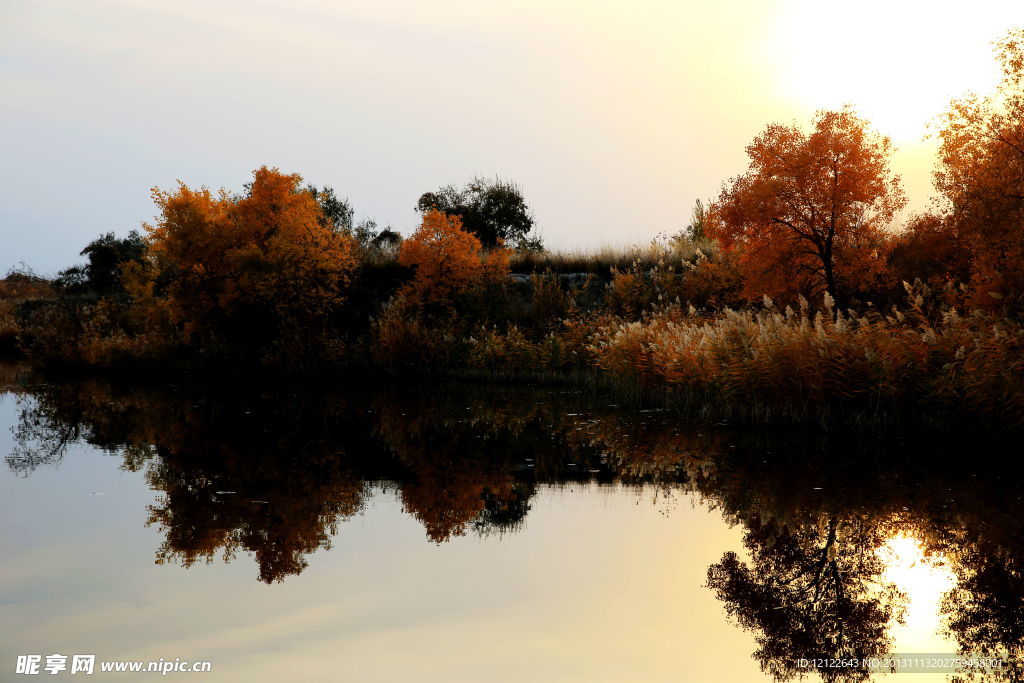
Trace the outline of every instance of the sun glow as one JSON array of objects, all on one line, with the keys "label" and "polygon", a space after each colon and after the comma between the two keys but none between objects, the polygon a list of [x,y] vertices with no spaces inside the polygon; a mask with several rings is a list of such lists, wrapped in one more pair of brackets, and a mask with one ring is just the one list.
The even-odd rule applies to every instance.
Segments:
[{"label": "sun glow", "polygon": [[927,123],[946,108],[951,98],[962,96],[966,91],[989,92],[998,74],[990,44],[1013,27],[1024,23],[1024,3],[1001,0],[977,0],[969,12],[957,11],[955,3],[879,0],[866,0],[856,5],[816,0],[791,0],[779,19],[780,45],[786,46],[781,54],[783,87],[808,106],[817,109],[851,104],[881,131],[898,143],[918,142],[926,133]]},{"label": "sun glow", "polygon": [[883,582],[894,584],[907,598],[904,622],[893,629],[894,651],[911,652],[932,652],[955,651],[955,645],[948,639],[941,636],[942,624],[940,605],[943,595],[955,586],[955,577],[942,556],[925,555],[919,540],[909,535],[897,535],[890,539],[878,552],[886,565],[882,578]]}]

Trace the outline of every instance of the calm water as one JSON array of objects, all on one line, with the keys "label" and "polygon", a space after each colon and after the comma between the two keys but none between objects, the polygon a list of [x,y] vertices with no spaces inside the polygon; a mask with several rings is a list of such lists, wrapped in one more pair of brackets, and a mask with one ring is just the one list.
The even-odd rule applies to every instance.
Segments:
[{"label": "calm water", "polygon": [[[899,653],[1017,652],[1024,639],[1020,457],[1005,446],[889,442],[845,436],[808,438],[680,427],[668,413],[629,411],[572,392],[481,388],[311,392],[126,388],[99,381],[35,384],[18,368],[2,368],[0,448],[7,457],[0,474],[0,680],[32,680],[14,673],[17,654],[92,653],[100,660],[211,661],[213,672],[170,677],[228,681],[749,681],[794,677],[793,659]],[[97,673],[98,679],[151,680],[154,674]],[[948,674],[918,674],[905,681],[947,680]]]}]

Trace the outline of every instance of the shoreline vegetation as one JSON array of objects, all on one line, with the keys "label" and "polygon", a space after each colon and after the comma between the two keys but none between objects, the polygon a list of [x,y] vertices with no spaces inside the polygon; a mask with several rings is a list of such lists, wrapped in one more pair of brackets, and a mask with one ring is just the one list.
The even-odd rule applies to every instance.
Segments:
[{"label": "shoreline vegetation", "polygon": [[111,232],[85,246],[86,263],[45,278],[23,268],[0,279],[0,355],[23,355],[38,367],[65,371],[155,373],[225,371],[342,378],[372,372],[403,380],[441,376],[497,380],[560,381],[630,397],[641,394],[675,407],[689,418],[747,424],[856,429],[1018,430],[1024,421],[1024,32],[1017,30],[996,44],[1004,78],[995,96],[957,100],[940,119],[940,161],[934,177],[942,206],[898,222],[907,200],[889,166],[891,143],[849,108],[818,113],[809,129],[772,123],[748,147],[748,171],[726,182],[717,200],[696,204],[688,228],[637,248],[572,254],[546,251],[534,230],[533,217],[518,186],[507,180],[482,178],[422,195],[416,205],[423,222],[408,238],[368,220],[356,223],[352,207],[329,187],[304,186],[301,176],[262,166],[240,193],[186,187],[152,191],[158,213],[153,223],[120,239]]}]

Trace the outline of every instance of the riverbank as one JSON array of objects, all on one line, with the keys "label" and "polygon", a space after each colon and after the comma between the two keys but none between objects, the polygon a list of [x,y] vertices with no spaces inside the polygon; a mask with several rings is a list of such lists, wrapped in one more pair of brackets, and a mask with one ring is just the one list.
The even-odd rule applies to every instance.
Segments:
[{"label": "riverbank", "polygon": [[796,428],[815,431],[967,433],[980,430],[1014,434],[1024,425],[1024,325],[1007,318],[980,312],[965,315],[952,310],[930,315],[921,296],[908,309],[856,314],[826,305],[814,312],[808,305],[780,308],[766,301],[760,307],[707,313],[671,304],[634,318],[605,312],[577,313],[548,331],[463,325],[408,316],[384,316],[369,335],[335,347],[331,356],[305,356],[286,362],[239,363],[237,357],[196,354],[181,346],[174,355],[149,358],[129,355],[99,363],[42,363],[52,376],[96,373],[158,382],[201,381],[308,386],[356,382],[427,387],[440,381],[557,385],[585,391],[623,405],[647,405],[674,409],[681,420],[697,423]]}]

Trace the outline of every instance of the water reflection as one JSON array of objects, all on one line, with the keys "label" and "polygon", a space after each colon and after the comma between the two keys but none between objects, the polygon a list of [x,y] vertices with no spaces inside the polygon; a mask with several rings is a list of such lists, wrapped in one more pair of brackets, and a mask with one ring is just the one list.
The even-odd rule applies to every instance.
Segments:
[{"label": "water reflection", "polygon": [[[1024,643],[1022,500],[1016,485],[1023,467],[1001,456],[1005,446],[971,447],[972,461],[966,463],[957,444],[905,443],[681,428],[668,414],[628,412],[569,393],[458,387],[443,391],[155,391],[95,380],[33,386],[6,374],[7,388],[19,392],[20,412],[8,468],[20,477],[59,464],[69,444],[81,439],[116,456],[126,470],[142,472],[159,497],[143,517],[164,536],[155,560],[183,566],[252,554],[262,582],[273,583],[301,573],[316,551],[327,548],[377,489],[393,493],[423,529],[427,541],[440,544],[460,535],[502,536],[523,530],[538,487],[591,482],[650,487],[678,500],[692,499],[720,512],[726,522],[741,527],[743,548],[723,548],[723,558],[707,569],[707,588],[721,601],[729,617],[756,637],[754,656],[766,674],[783,681],[799,676],[796,658],[860,658],[908,648],[954,647],[961,653],[1019,654]],[[866,670],[818,671],[824,680],[862,680],[870,677]],[[1011,681],[1022,672],[1013,668],[988,677]]]},{"label": "water reflection", "polygon": [[744,627],[755,631],[759,648],[754,656],[761,664],[763,670],[782,681],[800,674],[793,653],[807,659],[854,658],[880,657],[891,649],[887,628],[904,596],[891,585],[879,585],[884,566],[877,551],[885,542],[887,529],[859,516],[826,515],[812,520],[764,521],[755,515],[744,520],[744,544],[752,560],[743,563],[735,552],[729,552],[708,571],[708,585],[726,605],[727,611]]},{"label": "water reflection", "polygon": [[889,538],[879,552],[884,565],[883,581],[892,584],[905,595],[906,602],[903,623],[893,630],[905,650],[917,652],[940,652],[953,650],[947,640],[938,636],[941,630],[940,605],[943,596],[955,586],[955,578],[943,555],[939,553],[927,553],[921,539],[906,533],[900,533]]},{"label": "water reflection", "polygon": [[[535,406],[533,393],[496,415],[482,395],[449,395],[447,401],[425,401],[413,394],[390,393],[307,396],[300,393],[251,396],[240,402],[238,394],[196,397],[140,390],[122,391],[107,382],[91,381],[78,384],[43,385],[23,396],[14,450],[6,460],[12,472],[26,477],[38,467],[58,465],[68,445],[79,438],[122,458],[124,470],[143,471],[150,486],[161,493],[157,504],[149,508],[148,522],[164,532],[165,541],[157,554],[158,562],[188,566],[220,556],[229,561],[241,550],[254,554],[262,581],[273,582],[301,572],[312,552],[329,546],[344,520],[359,513],[371,487],[395,491],[405,511],[421,523],[429,540],[438,543],[469,533],[484,535],[512,533],[522,526],[538,482],[585,480],[603,471],[596,449],[578,443],[554,448],[549,433],[557,421],[558,401]],[[579,453],[572,465],[564,461],[566,453]]]}]

